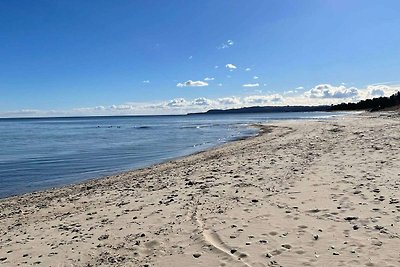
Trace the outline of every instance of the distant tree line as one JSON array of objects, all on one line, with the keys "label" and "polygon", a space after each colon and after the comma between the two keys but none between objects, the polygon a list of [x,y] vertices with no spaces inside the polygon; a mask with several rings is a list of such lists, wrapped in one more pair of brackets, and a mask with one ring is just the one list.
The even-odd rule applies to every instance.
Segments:
[{"label": "distant tree line", "polygon": [[376,111],[391,107],[400,106],[400,92],[398,92],[389,97],[382,97],[364,100],[360,101],[356,103],[344,103],[335,105],[307,106],[257,106],[223,110],[221,109],[213,109],[206,112],[194,113],[190,113],[187,115],[216,114],[224,114],[247,113],[261,113],[284,112],[304,112],[327,111],[346,111],[363,110]]},{"label": "distant tree line", "polygon": [[381,97],[370,99],[362,100],[356,103],[345,103],[334,105],[332,105],[330,110],[334,111],[357,110],[361,110],[378,111],[387,108],[398,106],[400,105],[400,92],[398,92],[389,97]]}]

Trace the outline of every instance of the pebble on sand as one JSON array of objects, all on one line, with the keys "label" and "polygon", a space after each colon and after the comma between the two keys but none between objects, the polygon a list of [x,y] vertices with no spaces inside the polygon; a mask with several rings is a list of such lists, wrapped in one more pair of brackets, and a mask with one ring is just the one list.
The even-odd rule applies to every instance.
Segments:
[{"label": "pebble on sand", "polygon": [[194,258],[198,258],[202,255],[199,253],[194,253],[193,256]]}]

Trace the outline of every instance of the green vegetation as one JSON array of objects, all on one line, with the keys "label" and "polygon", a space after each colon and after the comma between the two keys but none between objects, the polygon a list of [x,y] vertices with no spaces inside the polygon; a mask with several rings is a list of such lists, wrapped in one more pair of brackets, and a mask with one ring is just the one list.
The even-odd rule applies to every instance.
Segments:
[{"label": "green vegetation", "polygon": [[381,110],[398,106],[400,107],[400,92],[398,92],[389,97],[382,97],[364,100],[360,101],[356,103],[344,103],[336,105],[331,106],[331,111],[337,111],[358,110],[362,110],[377,111]]}]

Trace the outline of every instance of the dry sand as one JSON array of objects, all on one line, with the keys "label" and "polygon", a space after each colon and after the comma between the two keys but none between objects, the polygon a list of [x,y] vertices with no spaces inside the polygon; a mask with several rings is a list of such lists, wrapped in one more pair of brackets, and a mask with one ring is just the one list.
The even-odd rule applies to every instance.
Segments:
[{"label": "dry sand", "polygon": [[257,137],[239,141],[201,153],[155,166],[73,186],[0,200],[0,266],[260,266],[400,266],[400,116],[393,114],[389,115],[381,114],[352,116],[326,121],[291,121],[279,122],[264,128],[264,132]]}]

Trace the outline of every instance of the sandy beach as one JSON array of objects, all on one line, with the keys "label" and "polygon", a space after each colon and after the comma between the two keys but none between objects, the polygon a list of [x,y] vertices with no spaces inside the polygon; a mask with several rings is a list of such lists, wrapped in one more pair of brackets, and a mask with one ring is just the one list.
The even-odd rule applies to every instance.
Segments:
[{"label": "sandy beach", "polygon": [[0,200],[0,266],[255,266],[400,266],[400,116],[394,112],[345,116],[330,120],[282,121],[263,126],[259,136],[234,142],[211,150],[150,167],[76,185]]}]

